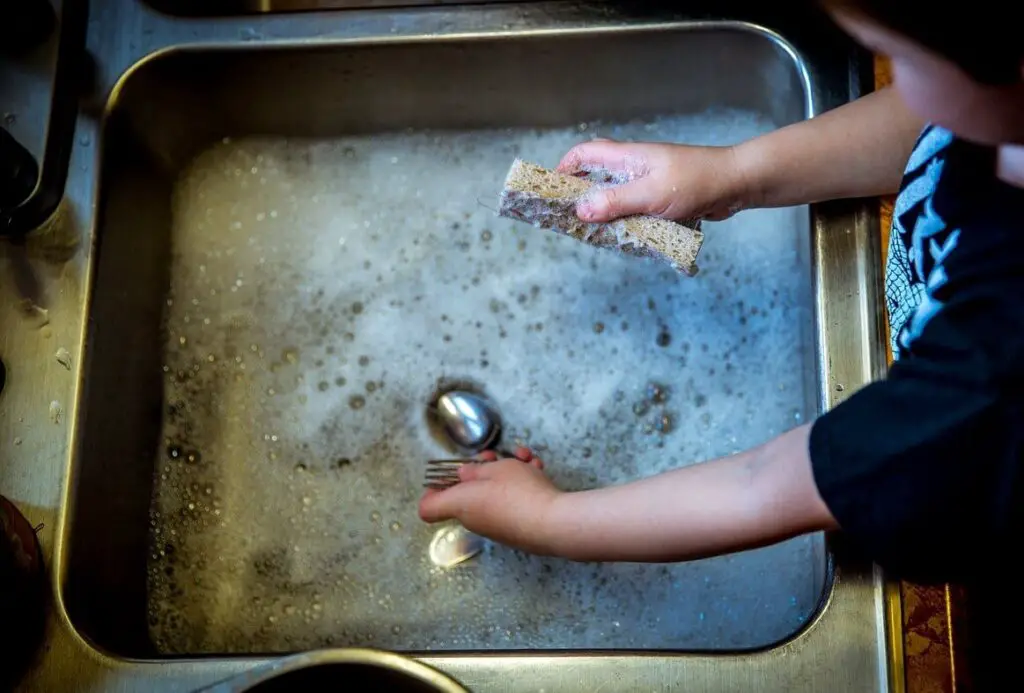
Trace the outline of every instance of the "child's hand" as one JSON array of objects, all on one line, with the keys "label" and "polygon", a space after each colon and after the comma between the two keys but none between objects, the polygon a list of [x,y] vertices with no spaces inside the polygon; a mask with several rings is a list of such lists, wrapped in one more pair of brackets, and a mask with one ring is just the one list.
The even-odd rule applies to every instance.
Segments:
[{"label": "child's hand", "polygon": [[485,452],[480,457],[482,463],[463,465],[460,471],[460,483],[444,491],[428,490],[421,500],[419,511],[421,518],[430,523],[454,518],[471,531],[504,544],[535,553],[547,553],[550,526],[546,520],[553,502],[561,495],[543,472],[543,462],[534,456],[530,450],[522,447],[516,450],[516,458],[497,461],[494,452]]},{"label": "child's hand", "polygon": [[693,146],[653,143],[620,143],[602,138],[573,147],[561,160],[557,170],[567,173],[575,173],[592,168],[600,168],[628,174],[630,181],[620,186],[592,191],[577,205],[577,213],[582,221],[602,222],[633,214],[647,214],[674,220],[701,218],[721,221],[751,204],[734,148]]}]

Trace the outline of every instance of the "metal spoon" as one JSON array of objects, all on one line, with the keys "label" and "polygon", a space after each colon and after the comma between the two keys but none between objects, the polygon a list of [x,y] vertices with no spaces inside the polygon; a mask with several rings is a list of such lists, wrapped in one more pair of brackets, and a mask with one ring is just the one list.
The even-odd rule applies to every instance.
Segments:
[{"label": "metal spoon", "polygon": [[486,542],[484,538],[469,531],[457,523],[439,528],[430,542],[428,553],[431,562],[439,568],[445,569],[454,567],[474,557],[484,549]]},{"label": "metal spoon", "polygon": [[474,393],[465,391],[450,391],[440,396],[436,402],[435,413],[450,438],[460,447],[475,452],[486,449],[494,443],[500,431],[500,421],[498,415],[485,399]]}]

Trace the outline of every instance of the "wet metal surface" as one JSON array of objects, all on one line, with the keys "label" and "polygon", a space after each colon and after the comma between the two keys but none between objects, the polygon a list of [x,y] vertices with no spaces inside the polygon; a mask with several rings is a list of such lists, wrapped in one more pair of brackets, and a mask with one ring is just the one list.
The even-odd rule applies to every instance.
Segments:
[{"label": "wet metal surface", "polygon": [[[832,41],[778,24],[786,42],[753,27],[568,4],[286,15],[212,21],[156,15],[127,0],[96,10],[90,39],[101,89],[112,89],[104,128],[83,116],[69,184],[69,216],[85,240],[68,260],[63,236],[43,235],[3,259],[9,269],[27,263],[45,294],[30,311],[9,282],[2,297],[8,387],[0,404],[6,444],[0,482],[36,524],[54,567],[56,607],[49,651],[28,690],[64,689],[70,676],[82,690],[182,690],[245,668],[255,660],[231,657],[149,664],[166,654],[271,651],[360,644],[439,652],[426,659],[475,690],[589,690],[615,676],[625,691],[700,681],[701,689],[792,690],[886,690],[889,600],[880,577],[842,552],[830,571],[820,536],[746,554],[679,566],[587,566],[529,559],[492,545],[447,572],[430,553],[435,532],[414,518],[424,460],[446,455],[424,423],[423,410],[446,378],[480,384],[499,406],[510,438],[542,447],[556,481],[569,488],[619,481],[746,447],[807,418],[878,372],[875,243],[867,216],[855,205],[751,213],[709,228],[701,276],[683,279],[496,219],[487,207],[511,158],[520,152],[549,164],[571,143],[591,134],[725,143],[791,122],[852,97],[848,55]],[[757,653],[708,656],[675,651],[769,645]],[[593,55],[588,82],[577,79],[579,53]],[[164,46],[192,47],[145,59]],[[460,652],[480,648],[496,651],[486,658]],[[566,648],[583,648],[570,659],[551,651]]]}]

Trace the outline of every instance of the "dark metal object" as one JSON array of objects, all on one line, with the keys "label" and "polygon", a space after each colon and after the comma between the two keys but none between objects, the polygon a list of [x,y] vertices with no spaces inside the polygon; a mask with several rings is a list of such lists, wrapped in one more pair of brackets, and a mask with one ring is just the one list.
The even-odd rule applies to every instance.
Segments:
[{"label": "dark metal object", "polygon": [[56,15],[48,0],[4,0],[0,6],[0,56],[18,56],[41,44],[52,32],[56,24]]},{"label": "dark metal object", "polygon": [[0,127],[0,209],[12,209],[28,198],[37,184],[39,173],[38,165],[30,152],[25,148],[6,130]]},{"label": "dark metal object", "polygon": [[[88,11],[88,0],[70,0],[62,4],[56,62],[54,70],[51,107],[45,145],[40,166],[32,188],[25,194],[31,166],[25,161],[24,154],[16,151],[17,144],[6,132],[0,153],[0,170],[3,176],[0,180],[0,236],[22,237],[48,220],[56,210],[64,194],[74,137],[83,72]],[[7,179],[10,171],[16,174],[12,182]],[[0,43],[8,35],[6,28]],[[8,18],[3,15],[0,24]]]}]

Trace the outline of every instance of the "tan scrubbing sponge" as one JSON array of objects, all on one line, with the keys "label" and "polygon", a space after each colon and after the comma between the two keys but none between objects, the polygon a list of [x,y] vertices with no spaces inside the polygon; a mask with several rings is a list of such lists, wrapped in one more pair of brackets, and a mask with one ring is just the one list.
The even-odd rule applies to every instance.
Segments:
[{"label": "tan scrubbing sponge", "polygon": [[594,246],[615,249],[627,254],[659,260],[690,276],[697,274],[696,260],[704,239],[699,219],[682,224],[652,216],[640,215],[626,217],[607,223],[592,223],[581,221],[575,211],[578,200],[596,185],[618,184],[622,182],[613,172],[594,170],[580,176],[569,175],[546,169],[516,158],[510,168],[500,195],[498,210],[499,216],[524,221],[540,228],[553,230]]}]

